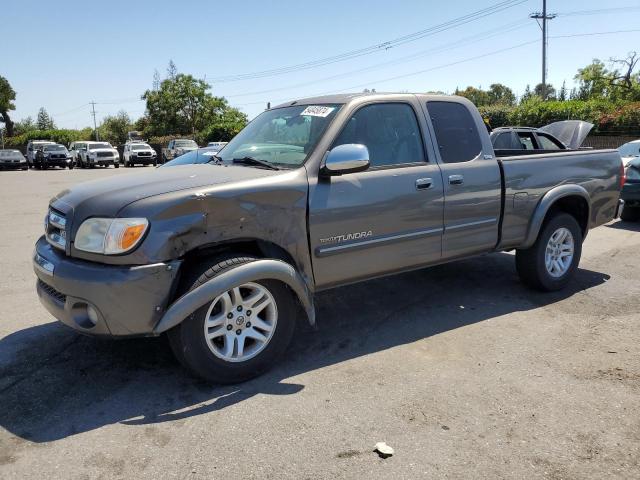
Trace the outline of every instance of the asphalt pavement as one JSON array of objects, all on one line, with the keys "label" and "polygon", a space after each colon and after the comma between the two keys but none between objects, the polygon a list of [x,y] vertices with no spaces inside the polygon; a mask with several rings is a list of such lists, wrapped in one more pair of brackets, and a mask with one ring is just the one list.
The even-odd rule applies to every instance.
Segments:
[{"label": "asphalt pavement", "polygon": [[[301,323],[287,356],[277,367],[258,379],[236,386],[214,387],[188,375],[174,359],[164,338],[111,341],[83,337],[57,324],[38,302],[31,262],[34,243],[41,234],[48,200],[57,192],[84,180],[131,173],[129,169],[111,169],[0,172],[0,478],[29,478],[325,479],[442,478],[567,479],[640,478],[640,223],[613,222],[589,232],[579,270],[567,290],[549,295],[528,290],[517,279],[512,253],[498,253],[355,285],[317,295],[318,332]],[[396,453],[383,460],[373,450],[376,442],[386,442]]]}]

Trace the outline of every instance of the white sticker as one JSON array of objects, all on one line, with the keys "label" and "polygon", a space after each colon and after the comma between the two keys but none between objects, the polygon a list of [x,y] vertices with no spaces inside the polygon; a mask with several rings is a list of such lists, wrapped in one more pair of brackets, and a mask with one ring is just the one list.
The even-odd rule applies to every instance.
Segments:
[{"label": "white sticker", "polygon": [[308,106],[300,115],[314,116],[321,117],[327,117],[336,107],[320,106]]}]

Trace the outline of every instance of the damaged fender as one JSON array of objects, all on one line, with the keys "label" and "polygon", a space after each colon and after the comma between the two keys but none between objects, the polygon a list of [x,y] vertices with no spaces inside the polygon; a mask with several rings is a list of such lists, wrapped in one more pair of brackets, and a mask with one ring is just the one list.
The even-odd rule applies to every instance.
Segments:
[{"label": "damaged fender", "polygon": [[271,259],[260,259],[236,267],[221,274],[204,284],[187,293],[174,302],[168,309],[154,328],[154,334],[159,334],[168,330],[179,324],[197,309],[208,303],[221,294],[240,284],[260,280],[278,280],[288,285],[295,294],[305,310],[310,324],[315,326],[315,309],[313,299],[313,295],[302,278],[292,266],[284,261]]}]

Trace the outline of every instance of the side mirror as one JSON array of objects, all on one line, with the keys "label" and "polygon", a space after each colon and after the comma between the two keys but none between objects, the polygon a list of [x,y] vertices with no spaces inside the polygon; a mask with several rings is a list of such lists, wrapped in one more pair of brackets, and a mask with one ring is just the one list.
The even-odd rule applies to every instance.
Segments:
[{"label": "side mirror", "polygon": [[368,169],[370,165],[369,154],[368,148],[364,145],[360,144],[344,144],[335,147],[327,153],[324,164],[321,169],[321,173],[328,176],[333,176],[363,171]]}]

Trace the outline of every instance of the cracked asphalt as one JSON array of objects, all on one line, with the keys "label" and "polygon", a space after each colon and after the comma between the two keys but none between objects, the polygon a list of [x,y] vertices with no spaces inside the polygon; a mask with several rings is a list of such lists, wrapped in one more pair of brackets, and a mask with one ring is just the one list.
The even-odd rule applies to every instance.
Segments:
[{"label": "cracked asphalt", "polygon": [[[530,291],[519,283],[511,254],[499,253],[343,288],[318,295],[318,332],[300,324],[286,359],[266,375],[239,386],[210,386],[186,374],[172,357],[165,338],[111,341],[83,337],[57,324],[38,303],[30,256],[41,230],[49,197],[82,180],[129,173],[124,169],[97,170],[0,172],[1,223],[0,251],[0,478],[129,478],[230,479],[448,478],[563,479],[640,478],[640,225],[616,221],[589,233],[577,277],[564,292],[547,294]],[[394,456],[382,460],[372,450],[381,440],[395,449]]]}]

